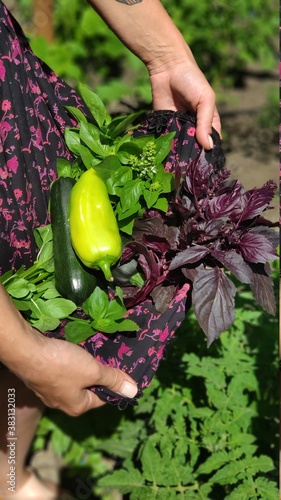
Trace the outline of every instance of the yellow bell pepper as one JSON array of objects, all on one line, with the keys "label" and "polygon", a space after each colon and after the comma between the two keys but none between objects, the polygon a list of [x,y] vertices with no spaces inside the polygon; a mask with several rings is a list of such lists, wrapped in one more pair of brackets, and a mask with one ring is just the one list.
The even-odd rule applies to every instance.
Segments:
[{"label": "yellow bell pepper", "polygon": [[114,212],[109,197],[105,183],[97,174],[92,167],[82,174],[72,189],[70,195],[69,218],[71,241],[76,254],[84,265],[90,268],[103,271],[105,278],[109,281],[113,281],[111,270],[111,266],[115,264],[120,258],[122,251],[122,242]]}]

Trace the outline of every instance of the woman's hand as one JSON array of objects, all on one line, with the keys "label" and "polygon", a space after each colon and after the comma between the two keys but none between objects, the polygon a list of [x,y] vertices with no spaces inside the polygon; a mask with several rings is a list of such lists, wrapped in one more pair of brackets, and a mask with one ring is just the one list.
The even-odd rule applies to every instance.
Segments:
[{"label": "woman's hand", "polygon": [[154,110],[175,110],[186,112],[193,112],[196,116],[196,137],[199,144],[207,150],[213,148],[213,142],[211,137],[212,127],[220,134],[221,132],[221,125],[219,115],[215,103],[215,94],[208,82],[190,54],[185,60],[177,61],[172,65],[168,65],[168,69],[160,67],[157,71],[150,71],[150,78],[153,100],[153,106]]},{"label": "woman's hand", "polygon": [[20,362],[16,373],[23,381],[47,406],[59,409],[72,416],[77,416],[91,409],[96,408],[104,404],[88,387],[95,385],[100,385],[126,397],[134,397],[138,389],[136,383],[124,372],[115,368],[104,366],[91,355],[81,347],[65,341],[45,337],[34,329],[32,335],[33,349],[38,353],[25,368]]},{"label": "woman's hand", "polygon": [[46,337],[30,326],[15,307],[2,285],[0,285],[0,360],[32,390],[37,394],[47,406],[57,408],[71,415],[76,416],[104,404],[88,387],[100,385],[124,396],[131,398],[135,396],[138,390],[137,384],[124,372],[115,368],[104,366],[81,347],[66,341],[54,339]]},{"label": "woman's hand", "polygon": [[176,110],[185,112],[192,111],[196,116],[196,137],[200,145],[206,149],[212,148],[212,141],[210,137],[212,126],[221,134],[220,120],[215,104],[215,94],[204,75],[199,68],[189,47],[162,4],[160,0],[139,0],[138,2],[93,0],[87,0],[103,18],[124,44],[143,61],[147,68],[150,76],[154,110]]}]

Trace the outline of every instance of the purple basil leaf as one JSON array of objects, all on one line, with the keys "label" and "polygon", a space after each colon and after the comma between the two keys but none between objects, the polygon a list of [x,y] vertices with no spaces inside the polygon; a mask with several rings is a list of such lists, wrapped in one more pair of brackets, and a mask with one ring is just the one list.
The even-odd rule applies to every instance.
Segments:
[{"label": "purple basil leaf", "polygon": [[233,323],[235,315],[235,307],[234,298],[236,289],[233,283],[224,273],[222,269],[218,267],[212,269],[203,269],[199,271],[193,283],[192,298],[192,302],[197,320],[207,337],[209,347],[213,341],[219,337],[220,333],[228,329]]},{"label": "purple basil leaf", "polygon": [[245,205],[245,201],[243,197],[243,191],[244,189],[241,184],[237,181],[234,185],[231,191],[214,197],[209,200],[208,209],[208,217],[211,218],[223,217],[227,216],[233,221],[239,220],[241,213],[243,210]]},{"label": "purple basil leaf", "polygon": [[204,242],[214,238],[218,236],[223,233],[223,229],[225,228],[228,218],[226,217],[221,217],[221,218],[210,220],[206,222],[206,221],[199,222],[197,225],[197,230],[202,233],[197,240],[197,242]]},{"label": "purple basil leaf", "polygon": [[213,257],[214,257],[226,268],[242,283],[252,283],[253,279],[253,274],[252,270],[248,264],[244,260],[242,256],[233,250],[227,251],[229,252],[219,250],[210,251]]},{"label": "purple basil leaf", "polygon": [[169,269],[170,271],[185,265],[188,264],[197,262],[201,260],[206,255],[210,253],[210,249],[206,247],[198,245],[195,245],[180,252],[174,257],[170,264]]},{"label": "purple basil leaf", "polygon": [[[149,242],[150,247],[158,251],[162,252],[169,249],[176,249],[179,239],[180,229],[175,226],[169,226],[165,224],[162,217],[152,217],[152,218],[136,220],[135,223],[133,233],[133,238],[138,241],[142,241],[145,244]],[[162,250],[160,249],[162,244]]]},{"label": "purple basil leaf", "polygon": [[254,218],[267,208],[269,203],[273,198],[277,188],[276,184],[272,181],[268,181],[260,188],[255,188],[244,193],[245,207],[241,215],[240,220],[246,220]]},{"label": "purple basil leaf", "polygon": [[141,243],[136,241],[134,241],[127,243],[122,254],[122,262],[130,261],[136,255],[138,255],[138,262],[142,269],[146,280],[144,284],[140,289],[136,287],[133,289],[131,294],[125,293],[124,296],[124,301],[127,308],[132,307],[148,297],[150,293],[157,284],[160,279],[160,269],[159,264],[154,253],[146,248],[146,246]]},{"label": "purple basil leaf", "polygon": [[262,234],[258,234],[250,231],[241,235],[239,241],[239,248],[245,260],[249,262],[258,263],[265,263],[269,261],[276,260],[278,257],[278,255],[270,241]]},{"label": "purple basil leaf", "polygon": [[199,155],[191,162],[187,168],[184,186],[187,192],[191,193],[197,200],[204,194],[208,192],[209,186],[209,179],[212,172],[212,167],[206,160],[203,148]]},{"label": "purple basil leaf", "polygon": [[[274,293],[274,289],[272,277],[268,275],[264,269],[264,266],[253,266],[253,283],[250,285],[255,299],[263,308],[265,311],[274,316],[276,313],[276,302]],[[258,272],[258,268],[262,268],[262,272]]]},{"label": "purple basil leaf", "polygon": [[161,255],[166,253],[166,252],[170,250],[170,246],[166,239],[162,237],[151,235],[152,236],[145,234],[147,235],[143,235],[142,241],[149,249],[161,254]]},{"label": "purple basil leaf", "polygon": [[155,307],[157,311],[163,313],[169,306],[175,294],[177,287],[173,285],[163,286],[159,285],[154,288],[150,294],[153,300]]},{"label": "purple basil leaf", "polygon": [[268,227],[258,226],[254,226],[256,227],[251,228],[251,233],[258,232],[256,233],[264,235],[269,241],[270,241],[274,248],[275,248],[279,245],[280,241],[279,232],[275,231],[275,230]]},{"label": "purple basil leaf", "polygon": [[182,272],[186,279],[190,280],[193,283],[197,275],[201,268],[204,269],[204,267],[202,263],[201,265],[195,268],[188,268],[186,267],[182,269]]}]

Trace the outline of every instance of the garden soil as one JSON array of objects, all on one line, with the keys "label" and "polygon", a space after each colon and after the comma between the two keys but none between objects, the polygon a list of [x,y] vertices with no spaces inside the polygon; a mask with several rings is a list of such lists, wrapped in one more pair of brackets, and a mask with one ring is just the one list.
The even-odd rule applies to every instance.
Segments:
[{"label": "garden soil", "polygon": [[[279,185],[279,135],[278,131],[279,119],[279,109],[273,105],[269,95],[278,92],[278,75],[274,73],[265,73],[252,69],[246,74],[243,87],[225,90],[222,97],[220,93],[218,106],[221,117],[224,149],[226,158],[226,167],[231,170],[231,177],[240,181],[246,189],[260,187],[271,178]],[[31,464],[43,478],[58,483],[65,467],[63,461],[54,455],[55,454],[49,449],[32,455]],[[277,193],[274,202],[274,207],[266,213],[267,218],[273,221],[277,221],[279,217],[279,198]],[[111,500],[122,500],[122,494],[113,492]],[[86,490],[76,499],[85,498],[89,500],[95,498],[86,494]],[[74,479],[72,484],[74,495],[77,483]]]}]

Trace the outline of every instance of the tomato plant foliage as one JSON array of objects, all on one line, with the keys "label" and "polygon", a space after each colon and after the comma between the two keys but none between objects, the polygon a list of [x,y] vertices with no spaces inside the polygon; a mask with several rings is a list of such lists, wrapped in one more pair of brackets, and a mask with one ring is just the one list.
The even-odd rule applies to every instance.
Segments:
[{"label": "tomato plant foliage", "polygon": [[54,451],[63,457],[68,467],[67,484],[72,484],[77,500],[87,488],[100,498],[113,499],[117,488],[129,500],[168,498],[216,500],[222,498],[229,500],[247,499],[256,500],[277,498],[278,492],[278,361],[278,318],[267,319],[263,312],[255,307],[251,292],[242,287],[240,291],[235,324],[208,349],[196,318],[191,311],[179,330],[166,360],[162,362],[152,384],[145,392],[139,406],[121,413],[114,408],[103,408],[74,419],[52,410],[41,420],[34,445],[34,449],[41,449],[49,439]]}]

